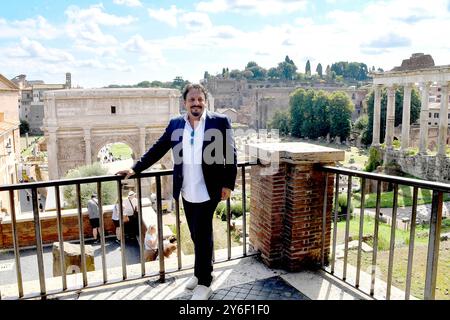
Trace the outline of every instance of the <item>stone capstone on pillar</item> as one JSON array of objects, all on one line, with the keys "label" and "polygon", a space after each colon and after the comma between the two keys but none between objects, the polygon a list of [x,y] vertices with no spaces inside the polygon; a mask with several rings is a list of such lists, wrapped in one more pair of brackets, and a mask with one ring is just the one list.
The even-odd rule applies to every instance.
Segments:
[{"label": "stone capstone on pillar", "polygon": [[261,252],[262,261],[271,267],[281,267],[291,271],[314,267],[321,263],[322,249],[322,229],[325,182],[328,178],[325,241],[325,262],[328,263],[331,229],[331,213],[333,197],[333,188],[334,176],[325,173],[318,169],[317,165],[334,165],[338,161],[345,160],[345,151],[303,143],[262,143],[247,146],[247,153],[251,163],[257,159],[262,163],[251,167],[251,184],[250,227],[249,233],[251,246]]}]

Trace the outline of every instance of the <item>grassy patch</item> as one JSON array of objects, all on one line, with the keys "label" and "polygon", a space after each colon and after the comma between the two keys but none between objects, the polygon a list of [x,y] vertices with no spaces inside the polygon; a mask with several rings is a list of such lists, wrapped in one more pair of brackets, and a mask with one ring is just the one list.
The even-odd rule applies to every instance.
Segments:
[{"label": "grassy patch", "polygon": [[[412,206],[413,202],[413,187],[405,186],[400,185],[398,195],[398,206],[403,207]],[[432,202],[432,191],[427,189],[418,189],[418,204],[428,204]],[[380,204],[382,208],[393,208],[393,191],[381,193]],[[365,201],[365,208],[376,208],[376,193],[366,194]],[[355,207],[360,207],[360,203],[361,199],[360,193],[354,193],[353,196],[353,203]],[[450,194],[444,194],[444,201],[450,201]]]},{"label": "grassy patch", "polygon": [[119,158],[123,160],[131,158],[132,152],[131,148],[127,145],[122,143],[116,143],[111,146],[111,152],[116,159]]},{"label": "grassy patch", "polygon": [[[436,284],[436,300],[450,300],[449,290],[450,292],[450,241],[445,241],[440,243],[438,266]],[[411,294],[417,298],[424,299],[424,294],[427,254],[427,244],[418,243],[414,249],[413,263],[411,281]],[[395,248],[394,255],[393,273],[392,280],[392,285],[402,290],[406,289],[406,278],[408,255],[408,246]],[[387,282],[389,254],[389,250],[384,251],[379,251],[377,255],[377,266],[380,272],[377,274],[377,278]],[[372,264],[372,253],[366,253],[362,252],[361,266],[361,270],[369,270]],[[348,256],[348,262],[352,265],[356,266],[357,258],[357,251],[351,250]]]},{"label": "grassy patch", "polygon": [[[411,294],[418,298],[423,299],[428,245],[428,236],[429,226],[417,225],[415,236],[412,274],[411,281]],[[409,244],[409,231],[405,231],[397,229],[395,233],[395,244],[392,285],[402,290],[405,290]],[[449,300],[450,280],[450,241],[442,241],[440,244],[436,288],[436,299],[444,299]],[[391,226],[384,223],[379,223],[377,265],[377,278],[387,281],[389,254],[389,249]],[[361,270],[370,273],[370,269],[372,264],[372,253],[361,252],[362,261],[361,264]],[[364,221],[363,236],[373,235],[374,229],[374,219],[370,217],[365,217]],[[359,218],[353,218],[349,225],[350,235],[353,239],[357,239],[359,234]],[[340,244],[344,243],[345,235],[345,221],[338,222],[337,237],[337,243]],[[348,261],[351,265],[356,266],[357,260],[357,250],[350,250],[348,253]],[[445,233],[450,231],[450,221],[447,219],[443,221],[441,233]],[[371,246],[373,245],[372,241],[365,241]]]}]

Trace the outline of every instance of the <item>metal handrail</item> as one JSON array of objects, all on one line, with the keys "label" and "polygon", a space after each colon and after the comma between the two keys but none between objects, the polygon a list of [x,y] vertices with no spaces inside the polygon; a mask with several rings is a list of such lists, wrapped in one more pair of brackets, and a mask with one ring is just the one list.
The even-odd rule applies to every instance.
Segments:
[{"label": "metal handrail", "polygon": [[[58,293],[68,292],[85,288],[98,287],[98,285],[88,283],[85,255],[85,240],[83,228],[83,214],[81,208],[81,195],[80,188],[81,184],[97,183],[99,213],[102,213],[101,182],[116,181],[118,194],[122,194],[124,176],[112,175],[104,176],[59,180],[0,186],[0,192],[9,191],[10,199],[14,250],[16,263],[16,270],[19,299],[39,297],[45,299],[47,295]],[[49,187],[54,188],[56,193],[56,225],[58,233],[58,241],[62,251],[64,246],[62,227],[61,206],[59,194],[60,186],[76,185],[77,213],[79,229],[79,238],[81,254],[81,270],[83,281],[82,288],[68,288],[66,271],[63,266],[62,253],[60,259],[62,287],[59,292],[48,292],[46,284],[43,256],[43,237],[41,228],[37,189]],[[39,284],[40,290],[39,294],[28,295],[24,293],[21,267],[20,262],[19,242],[16,230],[17,226],[14,199],[14,190],[31,189],[33,208],[33,218],[35,225],[35,234],[39,274]],[[161,188],[161,177],[174,174],[172,169],[139,173],[128,179],[137,181],[138,209],[138,230],[141,271],[140,278],[152,277],[156,274],[146,274],[143,253],[143,231],[141,227],[143,220],[142,216],[141,179],[146,178],[154,178],[157,186],[157,219],[160,257],[159,266],[159,280],[164,283],[166,273],[163,253],[162,203]],[[105,234],[103,214],[100,214],[101,218],[100,222],[103,232],[100,233],[103,276],[102,285],[114,283],[118,281],[108,281],[107,274],[105,247]],[[252,255],[248,255],[245,247],[241,256],[237,257],[231,257],[231,233],[229,224],[230,218],[230,201],[227,200],[227,219],[228,223],[227,232],[228,257],[225,261]],[[127,276],[127,267],[125,251],[125,240],[121,242],[122,281],[129,281],[132,277]],[[122,197],[119,197],[119,220],[122,240],[125,236],[125,231],[123,217]],[[242,171],[242,193],[245,197],[245,167],[255,164],[247,162],[241,162],[237,164]],[[179,200],[175,199],[177,234],[179,238],[180,227]],[[193,267],[182,268],[181,253],[181,240],[179,239],[178,256],[178,270],[187,270]],[[244,212],[243,216],[244,247],[246,245],[246,218]],[[243,201],[243,206],[245,209],[245,199]]]},{"label": "metal handrail", "polygon": [[[413,187],[413,206],[411,216],[411,226],[410,231],[405,296],[406,300],[410,299],[410,293],[412,273],[412,265],[414,250],[414,241],[417,210],[418,188],[427,189],[433,191],[428,246],[424,293],[424,299],[434,299],[435,295],[439,249],[439,238],[441,227],[443,199],[443,193],[450,193],[450,184],[400,177],[391,176],[383,174],[364,172],[340,167],[324,166],[317,165],[316,169],[325,173],[326,180],[324,194],[327,194],[329,174],[335,174],[334,201],[334,208],[332,208],[333,224],[331,262],[330,274],[335,275],[335,268],[337,241],[337,228],[339,185],[339,181],[342,176],[348,176],[347,189],[347,203],[351,202],[351,182],[353,177],[361,178],[361,205],[359,217],[359,242],[357,250],[356,281],[352,286],[360,290],[361,247],[365,205],[365,193],[366,180],[376,180],[376,198],[375,221],[373,236],[373,245],[370,289],[368,294],[374,298],[375,290],[377,255],[380,218],[381,196],[381,190],[382,182],[393,183],[393,203],[390,236],[388,269],[386,293],[386,299],[391,299],[391,292],[394,260],[396,217],[397,217],[399,185],[403,185]],[[350,211],[348,208],[345,220],[345,243],[342,280],[348,283],[346,279],[349,229],[350,218]],[[323,205],[323,215],[322,242],[325,238],[327,212],[328,206],[326,196]],[[322,269],[328,272],[325,263],[326,248],[322,244]]]}]

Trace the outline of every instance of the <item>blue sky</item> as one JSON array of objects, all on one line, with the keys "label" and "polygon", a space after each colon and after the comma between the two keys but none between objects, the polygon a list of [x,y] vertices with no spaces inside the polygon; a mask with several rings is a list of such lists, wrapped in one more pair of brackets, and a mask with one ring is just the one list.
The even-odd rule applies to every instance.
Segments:
[{"label": "blue sky", "polygon": [[243,69],[248,61],[254,61],[266,68],[274,67],[288,54],[302,72],[307,60],[311,60],[313,70],[319,62],[325,66],[337,61],[356,61],[388,70],[400,64],[414,52],[424,52],[432,55],[437,65],[450,64],[450,42],[443,37],[450,29],[450,0],[411,1],[403,0],[370,1],[348,0],[227,0],[161,1],[131,0],[78,1],[63,0],[29,0],[3,3],[0,13],[0,73],[9,78],[26,73],[29,79],[40,79],[50,83],[63,83],[65,72],[72,72],[73,83],[85,87],[101,87],[110,84],[133,84],[145,80],[171,80],[177,76],[196,82],[202,78],[205,71],[216,74],[224,67],[231,69]]}]

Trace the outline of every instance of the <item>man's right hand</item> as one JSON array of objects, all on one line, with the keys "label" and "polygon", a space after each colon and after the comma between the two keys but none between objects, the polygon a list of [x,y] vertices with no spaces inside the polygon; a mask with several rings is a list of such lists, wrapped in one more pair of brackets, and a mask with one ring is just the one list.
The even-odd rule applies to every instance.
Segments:
[{"label": "man's right hand", "polygon": [[131,169],[122,170],[117,172],[115,175],[120,175],[125,176],[124,179],[129,179],[129,177],[135,174],[134,170],[130,168]]}]

